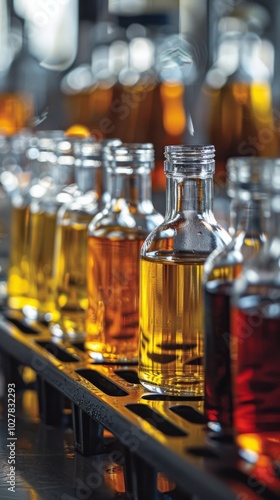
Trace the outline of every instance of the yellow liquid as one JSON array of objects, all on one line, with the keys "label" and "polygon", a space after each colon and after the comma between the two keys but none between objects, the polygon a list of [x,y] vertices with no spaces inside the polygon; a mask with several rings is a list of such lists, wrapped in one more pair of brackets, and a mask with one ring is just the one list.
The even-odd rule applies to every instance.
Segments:
[{"label": "yellow liquid", "polygon": [[10,308],[16,309],[20,309],[28,303],[29,272],[29,268],[26,250],[27,250],[27,230],[29,215],[29,207],[18,207],[12,206],[11,211],[11,234],[10,257],[7,285],[8,295],[8,304]]},{"label": "yellow liquid", "polygon": [[56,227],[56,213],[37,212],[30,215],[30,227],[28,257],[30,268],[29,297],[29,305],[35,308],[39,313],[44,315],[54,310],[54,294],[53,271],[54,243]]},{"label": "yellow liquid", "polygon": [[203,395],[204,389],[204,372],[203,368],[204,346],[202,286],[203,266],[203,261],[182,260],[156,256],[158,259],[148,258],[142,258],[140,268],[141,283],[140,300],[140,339],[139,362],[139,377],[143,385],[154,392],[180,395]]},{"label": "yellow liquid", "polygon": [[88,243],[88,301],[87,326],[85,347],[93,358],[114,361],[135,361],[138,357],[139,323],[139,268],[140,250],[144,239],[112,239],[90,236]]},{"label": "yellow liquid", "polygon": [[87,215],[88,221],[82,223],[70,224],[66,222],[57,226],[56,243],[54,263],[56,314],[58,318],[52,328],[53,333],[59,335],[67,335],[74,337],[85,335],[85,328],[86,312],[88,304],[87,291],[87,248],[88,224],[92,218],[92,215]]}]

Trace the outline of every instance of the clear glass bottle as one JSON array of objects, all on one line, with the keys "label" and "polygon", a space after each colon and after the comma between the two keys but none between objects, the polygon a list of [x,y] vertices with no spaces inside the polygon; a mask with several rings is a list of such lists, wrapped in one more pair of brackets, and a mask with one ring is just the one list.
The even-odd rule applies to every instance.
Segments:
[{"label": "clear glass bottle", "polygon": [[266,159],[242,157],[227,160],[228,194],[231,199],[231,227],[232,241],[224,248],[216,249],[207,259],[204,266],[204,276],[203,280],[205,305],[204,310],[205,350],[205,397],[204,410],[210,426],[213,430],[232,429],[232,400],[230,354],[230,296],[234,280],[240,276],[244,264],[257,254],[265,242],[265,233],[266,193],[263,188],[262,180],[264,165],[272,164],[271,160]]},{"label": "clear glass bottle", "polygon": [[151,200],[151,171],[154,166],[154,149],[152,144],[143,144],[127,143],[117,147],[107,147],[104,151],[104,160],[111,185],[111,202],[104,210],[93,219],[89,226],[88,251],[88,306],[85,347],[94,359],[121,362],[137,361],[138,356],[139,324],[139,269],[140,249],[146,237],[164,218],[155,210]]},{"label": "clear glass bottle", "polygon": [[30,203],[29,189],[38,183],[41,176],[45,176],[49,169],[49,161],[53,154],[54,144],[54,135],[59,134],[61,138],[64,133],[57,131],[58,132],[45,131],[43,136],[39,133],[32,137],[29,142],[25,144],[23,148],[17,148],[17,154],[14,154],[13,145],[5,162],[5,168],[6,172],[5,179],[5,188],[9,193],[11,201],[11,213],[10,244],[8,273],[7,282],[8,306],[13,309],[21,310],[28,302],[29,268],[27,252],[27,236],[30,213],[29,201]]},{"label": "clear glass bottle", "polygon": [[[280,449],[280,367],[279,359],[280,327],[280,162],[278,158],[273,164],[272,171],[264,165],[264,171],[271,175],[271,181],[267,186],[270,208],[267,241],[257,256],[245,267],[242,275],[236,282],[233,288],[231,303],[231,324],[232,340],[231,347],[234,403],[233,418],[237,444],[242,448],[266,455],[271,455],[279,461]],[[263,183],[268,183],[265,177]]]},{"label": "clear glass bottle", "polygon": [[23,309],[24,315],[33,317],[37,315],[49,320],[51,319],[51,311],[54,311],[53,280],[53,270],[54,244],[58,209],[65,203],[70,201],[76,189],[76,185],[74,182],[74,165],[75,161],[74,144],[77,140],[62,139],[55,142],[55,148],[53,152],[49,152],[47,157],[48,165],[48,170],[43,177],[33,184],[29,190],[29,208],[30,214],[28,223],[27,242],[27,256],[29,272],[28,295],[28,299],[27,303]]},{"label": "clear glass bottle", "polygon": [[231,239],[228,234],[216,221],[212,210],[213,202],[213,177],[215,166],[214,160],[215,150],[214,146],[165,146],[165,171],[167,178],[167,189],[166,193],[167,207],[164,222],[148,236],[141,250],[140,287],[140,332],[139,377],[144,387],[153,392],[180,395],[204,395],[204,372],[203,368],[204,344],[202,289],[203,266],[206,258],[216,247],[225,245]]},{"label": "clear glass bottle", "polygon": [[87,293],[87,246],[88,226],[94,216],[104,208],[104,203],[108,203],[109,191],[104,178],[103,149],[106,144],[118,145],[122,143],[118,139],[106,141],[94,142],[85,141],[77,144],[77,160],[75,164],[75,181],[77,185],[77,191],[71,202],[63,205],[58,209],[56,231],[53,269],[55,305],[55,310],[51,315],[57,319],[51,324],[51,331],[54,336],[67,337],[74,339],[84,339],[85,333],[85,324],[86,312],[88,304]]}]

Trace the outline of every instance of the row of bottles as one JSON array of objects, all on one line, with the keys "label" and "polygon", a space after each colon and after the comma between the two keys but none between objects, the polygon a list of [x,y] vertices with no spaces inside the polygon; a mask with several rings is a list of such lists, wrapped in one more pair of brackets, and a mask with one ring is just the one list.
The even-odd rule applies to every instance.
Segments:
[{"label": "row of bottles", "polygon": [[[162,394],[205,397],[205,413],[211,429],[236,431],[238,435],[278,431],[279,402],[278,397],[279,374],[277,356],[279,321],[279,215],[280,172],[279,160],[252,158],[231,158],[228,162],[228,194],[232,198],[230,234],[217,223],[213,211],[213,178],[215,167],[214,146],[166,146],[164,167],[167,180],[165,218],[156,212],[151,201],[151,174],[154,164],[153,144],[122,143],[117,139],[102,142],[86,139],[72,141],[58,131],[31,138],[27,151],[31,182],[15,188],[11,197],[12,210],[10,266],[8,280],[8,303],[11,308],[21,309],[25,316],[47,320],[53,335],[85,341],[85,348],[95,361],[125,363],[138,361],[139,378],[145,389]],[[238,443],[245,444],[242,436]]]}]

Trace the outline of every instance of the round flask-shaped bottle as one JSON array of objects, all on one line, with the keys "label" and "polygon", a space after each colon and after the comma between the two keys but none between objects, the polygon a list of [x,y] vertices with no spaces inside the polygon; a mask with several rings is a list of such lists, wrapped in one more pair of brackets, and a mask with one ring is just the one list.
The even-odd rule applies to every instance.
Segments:
[{"label": "round flask-shaped bottle", "polygon": [[111,192],[111,200],[103,211],[95,216],[89,226],[88,247],[88,303],[85,346],[91,357],[97,360],[105,360],[121,362],[137,361],[138,355],[139,325],[139,269],[140,249],[146,237],[164,218],[154,209],[151,199],[151,171],[154,166],[154,149],[152,144],[125,143],[120,146],[107,146],[104,150],[104,161],[107,171]]},{"label": "round flask-shaped bottle", "polygon": [[231,325],[232,339],[231,343],[233,399],[233,416],[234,428],[237,442],[242,448],[270,456],[278,461],[280,454],[280,365],[279,361],[280,331],[280,163],[278,159],[273,162],[273,167],[269,169],[264,165],[264,174],[272,177],[269,183],[264,179],[268,192],[269,204],[269,219],[267,239],[260,252],[244,268],[244,272],[234,284],[231,302]]},{"label": "round flask-shaped bottle", "polygon": [[202,286],[203,269],[206,258],[216,247],[225,245],[230,239],[228,233],[216,222],[213,212],[213,177],[215,166],[214,160],[215,150],[213,146],[169,146],[165,147],[165,162],[164,166],[167,179],[167,189],[166,193],[167,207],[164,221],[148,236],[141,250],[140,284],[140,321],[139,378],[144,387],[154,392],[178,395],[202,396],[204,392],[204,371],[203,367],[204,345]]},{"label": "round flask-shaped bottle", "polygon": [[210,426],[213,430],[232,430],[232,395],[230,349],[230,297],[234,281],[239,277],[243,269],[243,265],[256,255],[262,247],[266,238],[266,221],[267,195],[263,185],[264,166],[272,166],[272,160],[246,157],[235,157],[228,160],[227,165],[228,194],[231,199],[231,227],[232,241],[224,248],[217,248],[208,258],[205,263],[203,284],[205,305],[204,312],[205,346],[205,397],[204,410]]}]

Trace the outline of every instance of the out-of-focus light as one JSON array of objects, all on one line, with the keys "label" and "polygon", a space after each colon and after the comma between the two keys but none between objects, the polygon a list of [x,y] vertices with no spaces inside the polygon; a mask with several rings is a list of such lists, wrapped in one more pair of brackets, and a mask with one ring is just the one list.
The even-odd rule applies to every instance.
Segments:
[{"label": "out-of-focus light", "polygon": [[109,72],[118,75],[120,71],[124,68],[128,66],[129,52],[128,48],[128,44],[124,41],[119,40],[112,43],[109,48],[108,57],[108,66]]},{"label": "out-of-focus light", "polygon": [[215,89],[219,89],[223,87],[227,80],[226,74],[219,68],[211,68],[213,69],[209,70],[206,76],[206,81],[207,85]]},{"label": "out-of-focus light", "polygon": [[41,198],[46,193],[46,189],[43,185],[39,184],[34,184],[36,185],[31,186],[29,192],[31,197],[32,196],[34,198]]},{"label": "out-of-focus light", "polygon": [[131,40],[136,37],[143,37],[147,36],[147,29],[142,25],[138,23],[131,23],[126,30],[126,35],[129,40]]},{"label": "out-of-focus light", "polygon": [[90,137],[90,132],[88,128],[83,125],[78,124],[74,124],[66,130],[65,135],[66,137],[70,137],[85,138]]},{"label": "out-of-focus light", "polygon": [[7,193],[10,193],[16,189],[19,184],[18,181],[17,177],[12,173],[7,171],[3,172],[2,172],[0,176],[0,181],[4,189]]},{"label": "out-of-focus light", "polygon": [[132,69],[128,69],[126,68],[122,70],[119,75],[119,82],[123,85],[127,86],[131,86],[136,85],[139,80],[140,74],[136,71]]},{"label": "out-of-focus light", "polygon": [[66,94],[72,95],[73,94],[78,93],[89,88],[93,85],[93,76],[90,65],[82,65],[70,71],[62,80],[61,83],[61,90]]},{"label": "out-of-focus light", "polygon": [[131,66],[141,72],[149,70],[153,66],[154,60],[154,46],[152,42],[148,39],[143,38],[139,37],[131,40],[129,45]]}]

